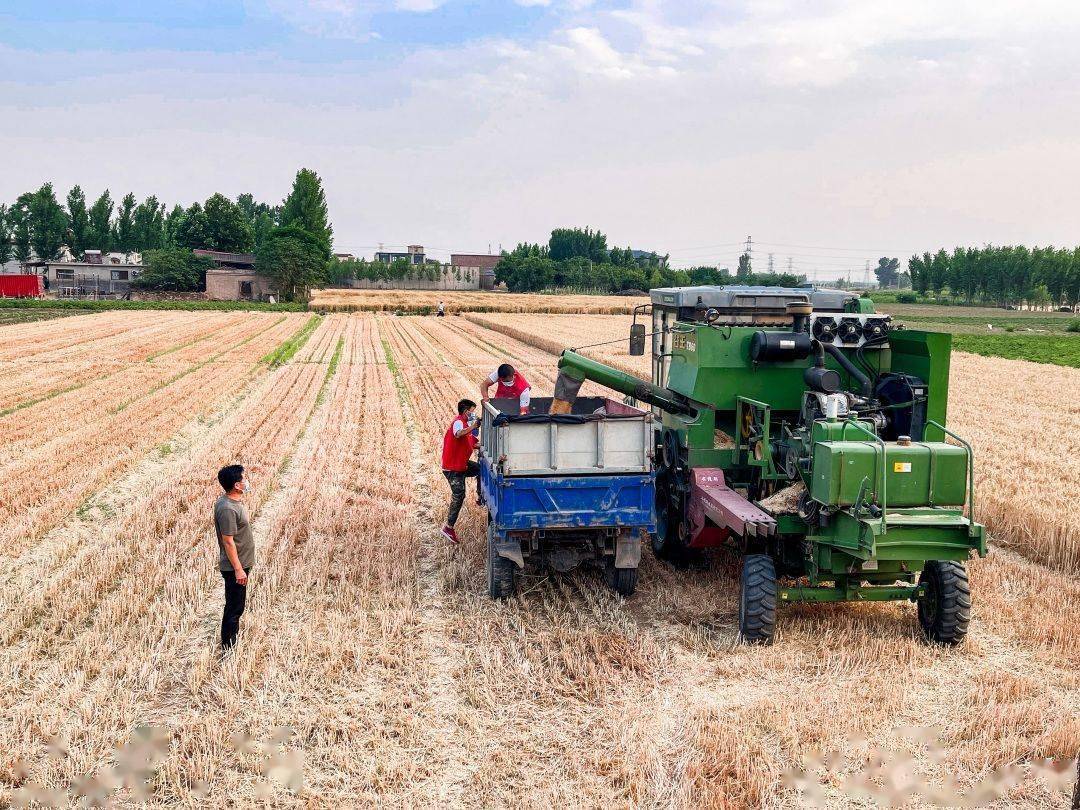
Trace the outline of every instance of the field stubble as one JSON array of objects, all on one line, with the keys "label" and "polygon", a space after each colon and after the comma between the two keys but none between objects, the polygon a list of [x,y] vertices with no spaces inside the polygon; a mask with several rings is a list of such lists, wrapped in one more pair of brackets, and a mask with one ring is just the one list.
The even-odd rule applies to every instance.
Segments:
[{"label": "field stubble", "polygon": [[[225,392],[206,380],[184,419],[167,415],[145,428],[157,438],[107,475],[88,472],[88,501],[54,500],[52,526],[32,541],[20,534],[18,513],[0,515],[0,532],[17,538],[0,591],[0,741],[0,783],[18,784],[14,759],[29,765],[29,778],[55,787],[109,765],[112,748],[143,722],[168,730],[173,743],[153,787],[155,802],[228,804],[267,799],[278,805],[498,805],[793,806],[798,802],[780,775],[810,749],[835,750],[854,732],[866,737],[859,750],[896,748],[898,726],[941,725],[945,759],[933,762],[908,745],[928,779],[954,774],[967,785],[998,764],[1073,754],[1080,743],[1080,658],[1072,623],[1080,609],[1080,589],[1071,578],[1003,550],[970,566],[976,605],[970,641],[956,651],[933,649],[918,641],[910,605],[795,606],[782,612],[777,646],[763,649],[735,645],[736,580],[731,562],[719,557],[703,570],[681,573],[645,554],[639,592],[626,602],[609,593],[593,573],[525,581],[522,596],[500,606],[487,600],[483,572],[484,512],[469,500],[459,525],[463,546],[449,549],[436,538],[448,492],[437,469],[440,440],[458,398],[472,394],[480,377],[505,358],[525,369],[539,394],[552,390],[555,347],[537,341],[593,342],[615,322],[622,337],[627,319],[552,319],[512,321],[521,338],[468,320],[330,315],[291,359],[272,371],[257,360],[302,327],[304,315],[216,362]],[[252,504],[260,554],[239,650],[221,665],[214,651],[221,588],[208,518],[217,466],[234,459],[256,470]],[[293,729],[286,749],[303,756],[304,789],[297,794],[266,782],[264,747],[282,725]],[[200,315],[185,315],[186,331],[153,347],[181,371],[211,353]],[[1010,793],[1010,806],[1064,807],[1068,798],[1030,779]],[[69,475],[97,469],[95,457],[64,444]],[[46,756],[52,737],[66,742],[66,757]],[[628,370],[640,360],[613,354]],[[174,401],[162,398],[157,409],[170,414]],[[103,326],[95,341],[120,335]],[[834,789],[828,802],[847,803]]]}]

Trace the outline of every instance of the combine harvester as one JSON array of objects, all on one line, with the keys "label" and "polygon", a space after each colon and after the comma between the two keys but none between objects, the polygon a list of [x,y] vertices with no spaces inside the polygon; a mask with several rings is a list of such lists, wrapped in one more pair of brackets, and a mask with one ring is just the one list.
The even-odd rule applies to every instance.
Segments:
[{"label": "combine harvester", "polygon": [[972,552],[986,556],[984,532],[973,515],[973,456],[969,445],[945,427],[951,344],[949,334],[893,329],[889,316],[876,314],[871,301],[843,291],[804,288],[694,287],[652,290],[650,304],[637,308],[630,338],[631,354],[644,355],[646,326],[636,320],[652,309],[652,382],[648,382],[570,350],[562,352],[554,411],[570,407],[583,380],[593,381],[653,407],[656,517],[655,554],[678,564],[705,548],[730,546],[742,555],[739,627],[744,641],[772,641],[779,602],[912,599],[926,639],[945,644],[958,644],[967,633],[971,597],[964,562]]}]

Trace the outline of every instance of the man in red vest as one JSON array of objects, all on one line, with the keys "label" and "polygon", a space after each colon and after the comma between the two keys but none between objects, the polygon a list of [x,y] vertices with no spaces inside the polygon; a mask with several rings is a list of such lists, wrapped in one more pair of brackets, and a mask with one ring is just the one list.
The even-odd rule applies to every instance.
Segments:
[{"label": "man in red vest", "polygon": [[479,480],[479,465],[470,459],[478,441],[472,432],[479,421],[476,411],[476,403],[467,399],[461,399],[457,406],[457,415],[444,435],[442,455],[442,470],[451,488],[452,497],[446,522],[441,530],[441,534],[452,543],[457,544],[459,540],[454,527],[464,501],[466,490],[466,477],[477,477],[477,492],[478,502],[480,497]]},{"label": "man in red vest", "polygon": [[496,385],[495,398],[511,398],[519,400],[520,414],[528,414],[531,394],[531,387],[525,378],[508,363],[504,363],[480,382],[480,390],[482,401],[486,402],[489,398],[490,386]]}]

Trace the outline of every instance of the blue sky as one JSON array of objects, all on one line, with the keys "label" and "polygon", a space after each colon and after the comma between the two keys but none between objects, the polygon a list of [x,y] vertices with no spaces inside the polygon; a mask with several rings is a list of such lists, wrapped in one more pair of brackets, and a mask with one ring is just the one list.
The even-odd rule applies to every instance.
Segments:
[{"label": "blue sky", "polygon": [[323,175],[340,249],[369,252],[372,245],[417,243],[468,251],[543,239],[552,226],[589,225],[607,232],[613,243],[670,251],[678,263],[731,263],[748,233],[779,263],[827,277],[882,254],[988,242],[1075,244],[1075,192],[1067,170],[1078,161],[1080,5],[1052,0],[957,2],[862,0],[735,2],[636,0],[202,0],[93,2],[6,0],[0,16],[0,154],[11,156],[0,173],[0,200],[51,180],[62,193],[77,182],[93,197],[103,188],[187,204],[217,191],[280,200],[300,165]]}]

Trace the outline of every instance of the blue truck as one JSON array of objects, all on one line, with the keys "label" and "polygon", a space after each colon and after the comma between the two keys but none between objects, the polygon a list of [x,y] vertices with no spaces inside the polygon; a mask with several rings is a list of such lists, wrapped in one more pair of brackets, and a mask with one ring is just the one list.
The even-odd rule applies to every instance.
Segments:
[{"label": "blue truck", "polygon": [[551,398],[533,398],[529,413],[520,416],[517,399],[492,399],[483,404],[479,459],[481,492],[488,511],[487,579],[491,598],[504,599],[516,593],[516,580],[521,572],[567,572],[585,563],[599,564],[609,586],[625,597],[631,595],[636,587],[642,544],[655,530],[652,414],[605,397],[579,397],[568,414],[549,414]]}]

